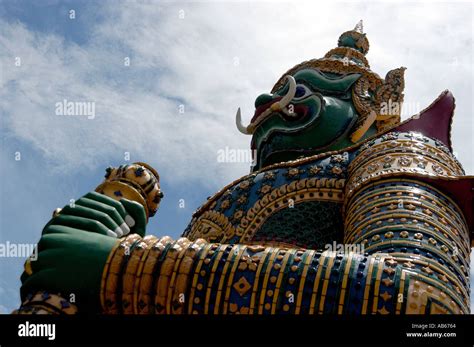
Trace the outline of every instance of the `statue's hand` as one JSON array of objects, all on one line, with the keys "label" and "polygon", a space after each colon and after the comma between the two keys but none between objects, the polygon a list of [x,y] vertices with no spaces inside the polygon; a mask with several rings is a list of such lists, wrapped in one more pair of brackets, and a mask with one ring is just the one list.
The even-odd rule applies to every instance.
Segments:
[{"label": "statue's hand", "polygon": [[102,272],[110,251],[118,240],[110,237],[62,225],[51,225],[44,230],[38,245],[37,259],[28,260],[29,264],[21,276],[22,285],[21,290],[21,296],[23,300],[26,295],[40,291],[59,294],[72,302],[77,304],[79,308],[87,310],[91,312],[98,311],[99,305],[99,295]]},{"label": "statue's hand", "polygon": [[138,203],[127,199],[115,200],[105,195],[94,192],[90,192],[72,204],[66,206],[53,218],[48,223],[45,227],[43,233],[50,225],[61,225],[115,237],[121,237],[131,233],[135,233],[144,236],[146,228],[146,216],[144,208]]},{"label": "statue's hand", "polygon": [[42,291],[53,293],[59,293],[67,299],[74,299],[80,309],[84,309],[90,312],[98,311],[99,305],[99,294],[103,269],[110,252],[117,241],[116,237],[120,234],[136,233],[144,236],[146,226],[146,216],[143,207],[135,202],[123,199],[119,202],[108,197],[94,192],[86,195],[71,206],[64,207],[45,227],[38,245],[36,260],[32,259],[28,260],[21,278],[22,283],[21,292],[22,298],[31,293]]}]

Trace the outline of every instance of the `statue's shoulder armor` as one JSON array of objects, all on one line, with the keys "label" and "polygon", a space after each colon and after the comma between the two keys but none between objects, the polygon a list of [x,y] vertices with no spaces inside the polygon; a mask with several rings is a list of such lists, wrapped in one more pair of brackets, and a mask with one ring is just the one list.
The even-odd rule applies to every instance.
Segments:
[{"label": "statue's shoulder armor", "polygon": [[351,154],[351,162],[348,168],[350,178],[346,190],[348,196],[355,190],[368,182],[383,178],[407,176],[423,180],[438,177],[457,177],[465,174],[461,165],[448,147],[440,141],[423,135],[417,132],[390,132],[365,143],[358,149]]},{"label": "statue's shoulder armor", "polygon": [[357,192],[361,189],[376,183],[381,180],[395,184],[402,181],[411,187],[416,188],[418,183],[426,183],[442,192],[458,205],[467,221],[473,240],[474,232],[474,211],[472,207],[474,202],[474,177],[465,175],[463,168],[450,149],[449,144],[436,138],[430,137],[414,131],[405,131],[401,132],[391,132],[378,137],[365,143],[352,153],[348,173],[344,198],[346,203],[352,199],[357,199]]},{"label": "statue's shoulder armor", "polygon": [[259,243],[297,246],[306,247],[319,247],[325,244],[342,238],[343,226],[341,212],[346,175],[350,157],[348,152],[334,154],[324,154],[274,165],[241,178],[224,188],[210,199],[194,213],[193,218],[183,235],[191,239],[202,238],[212,242],[233,243]]}]

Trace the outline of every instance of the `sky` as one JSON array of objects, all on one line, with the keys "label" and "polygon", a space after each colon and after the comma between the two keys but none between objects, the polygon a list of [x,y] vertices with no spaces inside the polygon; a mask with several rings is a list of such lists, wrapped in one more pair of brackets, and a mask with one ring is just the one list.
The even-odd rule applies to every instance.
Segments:
[{"label": "sky", "polygon": [[[368,58],[372,70],[383,77],[389,70],[402,66],[407,67],[403,120],[425,108],[445,89],[451,90],[456,98],[456,110],[452,133],[454,151],[468,173],[474,175],[473,104],[473,5],[469,2],[418,2],[388,1],[371,2],[259,1],[172,1],[114,1],[0,0],[0,132],[2,143],[0,150],[0,242],[36,243],[53,210],[93,190],[102,180],[106,167],[124,164],[127,152],[131,161],[145,161],[158,170],[165,197],[158,213],[149,223],[148,233],[178,237],[190,221],[192,212],[223,186],[249,172],[249,163],[221,163],[217,153],[225,148],[247,150],[251,139],[236,131],[234,117],[238,107],[242,107],[243,123],[249,122],[254,110],[254,100],[261,93],[268,92],[280,76],[291,67],[305,60],[321,57],[336,45],[340,33],[352,29],[361,18],[370,43]],[[18,306],[23,258],[2,258],[0,268],[0,312],[9,312]],[[56,115],[55,104],[64,100],[94,102],[95,117]]]}]

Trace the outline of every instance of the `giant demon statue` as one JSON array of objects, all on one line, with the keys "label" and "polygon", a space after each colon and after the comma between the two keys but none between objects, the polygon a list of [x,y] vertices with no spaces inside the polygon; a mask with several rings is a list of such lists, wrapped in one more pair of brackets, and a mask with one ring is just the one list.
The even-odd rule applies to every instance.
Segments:
[{"label": "giant demon statue", "polygon": [[128,314],[320,314],[329,313],[346,314],[469,313],[469,259],[473,226],[473,178],[465,176],[463,169],[452,153],[450,131],[455,98],[446,90],[427,109],[403,122],[399,122],[404,85],[404,68],[392,70],[383,79],[371,70],[365,56],[370,48],[360,23],[356,28],[341,35],[337,46],[322,58],[306,61],[290,69],[277,81],[270,94],[262,94],[255,101],[255,113],[248,126],[243,125],[239,109],[236,119],[239,131],[252,136],[251,145],[256,155],[252,172],[222,188],[196,211],[181,238],[175,241],[168,237],[144,236],[148,218],[155,214],[162,197],[158,173],[146,164],[138,163],[108,169],[105,181],[97,189],[55,213],[42,231],[37,261],[26,261],[21,290],[22,304],[17,313],[59,313],[92,312]]}]

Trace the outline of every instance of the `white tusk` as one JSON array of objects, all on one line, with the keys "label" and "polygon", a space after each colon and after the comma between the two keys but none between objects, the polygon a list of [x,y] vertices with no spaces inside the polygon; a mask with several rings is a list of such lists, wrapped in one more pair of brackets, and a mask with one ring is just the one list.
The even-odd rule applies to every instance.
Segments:
[{"label": "white tusk", "polygon": [[[287,75],[286,77],[289,83],[289,89],[285,96],[279,101],[274,103],[267,109],[259,115],[260,120],[275,111],[282,111],[289,116],[295,116],[295,114],[287,112],[284,109],[291,101],[294,97],[296,92],[296,82],[293,76]],[[252,135],[254,130],[252,124],[246,127],[242,124],[241,111],[239,107],[236,114],[236,125],[238,130],[242,133],[248,135]]]},{"label": "white tusk", "polygon": [[286,107],[291,101],[295,95],[296,91],[296,82],[293,76],[289,75],[286,76],[286,77],[289,83],[289,89],[286,95],[278,102],[280,109],[282,109]]},{"label": "white tusk", "polygon": [[242,123],[241,112],[240,107],[239,107],[236,114],[236,125],[238,130],[242,133],[246,135],[251,135],[252,133],[248,131],[248,127],[244,126]]}]

